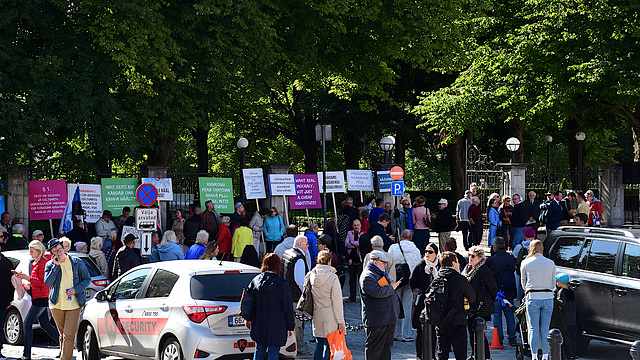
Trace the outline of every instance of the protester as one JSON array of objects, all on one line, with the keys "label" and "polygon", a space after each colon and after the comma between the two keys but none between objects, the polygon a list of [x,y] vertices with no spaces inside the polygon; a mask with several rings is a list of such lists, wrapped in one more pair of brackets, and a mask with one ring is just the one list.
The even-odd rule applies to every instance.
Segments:
[{"label": "protester", "polygon": [[159,262],[160,260],[159,252],[158,247],[160,240],[159,235],[157,231],[153,231],[151,237],[151,254],[147,259],[149,263]]},{"label": "protester", "polygon": [[384,250],[384,242],[379,235],[375,235],[370,241],[370,251],[364,256],[363,260],[363,264],[369,264],[370,255],[371,251],[375,250],[379,250],[383,252],[388,258],[386,270],[387,276],[394,282],[397,280],[396,275],[394,258],[390,254]]},{"label": "protester", "polygon": [[[0,293],[0,324],[5,324],[5,312],[9,305],[13,300],[15,290],[11,281],[13,266],[12,262],[6,257],[4,255],[6,243],[3,243],[0,247],[0,289],[4,289]],[[0,358],[6,358],[2,353],[2,347],[4,343],[4,328],[0,333]],[[3,221],[5,218],[7,213],[3,213],[2,215]]]},{"label": "protester", "polygon": [[309,245],[309,253],[311,257],[312,264],[315,264],[318,252],[317,245],[317,241],[319,230],[319,226],[315,223],[311,223],[308,228],[305,232],[305,237],[307,237]]},{"label": "protester", "polygon": [[555,296],[562,315],[563,321],[565,328],[563,332],[563,352],[568,360],[578,359],[577,343],[577,339],[580,335],[580,331],[578,325],[577,318],[576,297],[575,293],[568,285],[570,278],[568,274],[557,274],[556,279],[557,291]]},{"label": "protester", "polygon": [[346,238],[348,231],[352,229],[352,220],[350,220],[351,213],[355,210],[353,198],[348,197],[341,203],[341,207],[338,213],[337,220],[337,230],[341,239],[344,241]]},{"label": "protester", "polygon": [[126,206],[122,208],[122,214],[114,219],[113,220],[115,225],[120,229],[124,226],[124,224],[128,219],[130,216],[131,211],[130,207]]},{"label": "protester", "polygon": [[[73,226],[72,230],[66,233],[66,237],[70,239],[73,245],[77,242],[83,242],[87,243],[90,242],[90,238],[88,234],[84,228],[84,224],[82,219],[73,219]],[[14,228],[14,235],[16,234],[16,230]],[[22,226],[21,224],[18,225]]]},{"label": "protester", "polygon": [[332,267],[332,254],[327,250],[323,250],[319,252],[317,259],[317,264],[308,274],[310,281],[313,298],[313,316],[312,320],[313,334],[317,342],[313,360],[330,360],[331,351],[327,339],[327,335],[338,329],[340,333],[345,333],[345,323],[343,307],[341,287],[334,267]]},{"label": "protester", "polygon": [[233,257],[236,262],[240,262],[244,250],[247,245],[253,245],[253,233],[249,227],[249,220],[243,216],[238,219],[239,226],[233,234],[232,241],[231,252]]},{"label": "protester", "polygon": [[347,248],[348,256],[349,283],[350,289],[350,294],[346,302],[356,302],[356,285],[362,271],[362,259],[359,247],[359,238],[365,233],[361,231],[361,220],[355,219],[352,225],[353,230],[348,231],[347,237],[345,243],[345,247]]},{"label": "protester", "polygon": [[201,206],[194,204],[192,207],[192,215],[184,222],[183,229],[183,233],[185,238],[183,246],[188,247],[192,246],[195,242],[196,236],[199,231],[203,229],[203,223],[201,215]]},{"label": "protester", "polygon": [[229,229],[230,225],[230,217],[224,215],[221,219],[221,223],[219,228],[218,237],[217,241],[221,259],[224,260],[231,260],[232,235]]},{"label": "protester", "polygon": [[184,224],[185,226],[186,218],[185,213],[183,209],[177,209],[176,212],[176,219],[174,220],[172,225],[172,229],[175,233],[177,238],[180,245],[185,245]]},{"label": "protester", "polygon": [[528,219],[525,226],[533,227],[536,232],[540,225],[539,221],[540,211],[540,201],[536,198],[537,194],[533,191],[528,192],[528,199],[524,201],[526,212]]},{"label": "protester", "polygon": [[[391,235],[388,236],[385,231],[385,227],[386,228],[390,222],[390,217],[387,213],[382,213],[379,217],[377,222],[371,224],[371,226],[367,232],[368,238],[371,239],[376,235],[380,237],[383,241],[383,249],[387,251],[395,239],[395,237]],[[371,247],[367,243],[363,237],[359,243],[360,248],[360,252],[363,257],[371,251]]]},{"label": "protester", "polygon": [[488,238],[488,243],[490,247],[498,234],[499,229],[502,227],[502,223],[498,209],[499,205],[499,201],[493,198],[489,200],[489,208],[487,216],[490,226]]},{"label": "protester", "polygon": [[204,252],[200,258],[202,260],[218,260],[218,256],[219,252],[218,244],[214,241],[208,243]]},{"label": "protester", "polygon": [[253,246],[254,245],[247,245],[244,249],[241,257],[239,262],[247,265],[259,268],[261,265],[257,252]]},{"label": "protester", "polygon": [[589,205],[586,201],[586,196],[583,192],[579,191],[576,195],[577,200],[578,204],[577,210],[577,214],[581,213],[587,216],[587,218],[590,214]]},{"label": "protester", "polygon": [[588,215],[586,215],[582,213],[577,213],[574,218],[574,225],[577,226],[586,227],[587,225],[588,219]]},{"label": "protester", "polygon": [[264,248],[262,240],[264,219],[269,215],[271,209],[265,208],[261,208],[260,210],[255,212],[249,223],[249,227],[252,231],[252,242],[254,247],[257,252],[258,257],[261,257],[264,253]]},{"label": "protester", "polygon": [[360,212],[358,219],[361,223],[361,227],[362,231],[366,233],[369,229],[371,224],[368,219],[368,214],[365,210],[361,211]]},{"label": "protester", "polygon": [[[528,255],[521,265],[521,283],[524,289],[525,293],[524,301],[526,302],[526,316],[528,327],[528,337],[532,355],[532,360],[538,360],[538,348],[541,346],[544,360],[548,359],[549,353],[549,346],[548,342],[544,340],[549,331],[549,327],[554,305],[554,291],[556,284],[556,268],[553,261],[543,256],[543,243],[536,239],[531,242]],[[544,341],[539,341],[541,336]]]},{"label": "protester", "polygon": [[524,293],[520,280],[521,276],[521,264],[523,260],[527,257],[531,241],[536,238],[536,234],[535,229],[531,228],[529,229],[525,229],[524,233],[525,237],[525,241],[518,245],[514,248],[512,254],[515,259],[515,269],[516,277],[517,295],[516,300],[517,298],[519,304],[523,297]]},{"label": "protester", "polygon": [[61,360],[71,360],[73,356],[74,342],[77,330],[80,313],[86,302],[85,290],[92,280],[83,261],[66,253],[60,241],[54,239],[49,242],[49,250],[54,257],[46,264],[44,282],[50,288],[49,295],[49,305],[60,335]]},{"label": "protester", "polygon": [[589,205],[589,212],[590,210],[589,219],[589,226],[600,227],[602,219],[602,204],[595,196],[592,190],[588,190],[585,194]]},{"label": "protester", "polygon": [[409,199],[405,199],[403,198],[401,203],[403,207],[399,211],[399,217],[397,221],[398,228],[402,231],[406,229],[414,230],[413,226],[413,222],[411,216],[411,204]]},{"label": "protester", "polygon": [[[410,278],[409,286],[413,292],[410,316],[412,327],[417,330],[417,334],[415,344],[417,358],[422,359],[423,345],[422,337],[423,335],[422,323],[420,317],[425,305],[424,302],[426,295],[432,281],[437,274],[439,266],[438,263],[438,246],[433,243],[428,243],[424,256],[412,271]],[[432,344],[435,356],[435,351],[436,341],[435,332],[433,332]],[[405,310],[405,317],[407,313]]]},{"label": "protester", "polygon": [[114,266],[112,273],[114,278],[117,278],[131,269],[141,264],[140,257],[133,249],[135,245],[135,236],[132,234],[127,234],[124,241],[124,245],[117,253],[115,257]]},{"label": "protester", "polygon": [[32,240],[37,240],[41,242],[44,242],[44,236],[43,231],[38,229],[38,230],[33,231],[32,236]]},{"label": "protester", "polygon": [[245,318],[246,327],[250,330],[250,337],[257,343],[253,358],[255,360],[263,360],[268,352],[268,360],[278,360],[280,348],[286,344],[286,339],[293,336],[294,322],[293,302],[289,284],[279,276],[281,265],[280,258],[274,254],[267,254],[263,260],[260,274],[255,277],[249,285],[248,290],[252,292],[253,303],[250,314]]},{"label": "protester", "polygon": [[[295,238],[294,247],[285,251],[283,255],[282,262],[283,269],[282,270],[283,277],[289,287],[293,302],[293,307],[295,308],[303,290],[304,280],[306,273],[310,271],[311,265],[307,261],[305,255],[308,251],[309,246],[307,237],[299,235]],[[298,355],[310,355],[311,353],[307,348],[304,339],[302,321],[297,318],[295,320],[296,346]]]},{"label": "protester", "polygon": [[483,232],[483,217],[482,212],[480,208],[480,200],[476,195],[471,198],[472,203],[469,208],[468,217],[469,222],[471,227],[471,239],[470,241],[472,245],[476,246],[480,244],[482,240]]},{"label": "protester", "polygon": [[116,224],[112,221],[112,213],[108,210],[104,210],[102,216],[95,224],[96,235],[102,238],[106,238],[110,231],[117,230]]},{"label": "protester", "polygon": [[158,249],[160,261],[180,260],[184,259],[184,253],[181,247],[177,242],[177,239],[174,231],[169,230],[164,233]]},{"label": "protester", "polygon": [[527,211],[525,205],[518,194],[512,194],[513,205],[511,212],[511,240],[508,244],[508,248],[512,249],[518,244],[522,243],[524,240],[524,231],[528,219],[527,216]]},{"label": "protester", "polygon": [[501,346],[503,344],[504,338],[502,315],[504,313],[507,326],[508,341],[510,346],[516,346],[515,317],[512,305],[517,295],[515,275],[515,260],[513,256],[506,251],[506,245],[503,237],[496,237],[493,245],[495,253],[486,260],[486,265],[491,271],[500,292],[497,299],[494,302],[494,313],[492,319],[494,325],[498,330],[498,334]]},{"label": "protester", "polygon": [[554,191],[552,200],[549,203],[547,207],[546,224],[545,223],[547,235],[552,231],[558,228],[559,224],[562,219],[563,210],[560,205],[560,201],[562,197],[562,192],[558,191]]},{"label": "protester", "polygon": [[454,314],[448,322],[442,326],[436,326],[435,328],[438,346],[438,360],[448,360],[451,347],[453,347],[454,356],[456,360],[467,360],[466,332],[467,322],[467,317],[464,307],[465,301],[472,303],[476,302],[476,294],[471,285],[464,276],[459,273],[460,269],[455,253],[447,251],[440,255],[440,269],[436,277],[447,279],[444,283],[445,291],[448,295],[448,302],[453,309],[457,309]]},{"label": "protester", "polygon": [[207,243],[209,242],[209,234],[204,230],[202,230],[197,233],[196,238],[195,244],[190,247],[187,251],[184,257],[185,260],[193,259],[191,260],[199,259],[205,251]]},{"label": "protester", "polygon": [[448,251],[453,253],[456,255],[459,266],[460,264],[460,269],[464,269],[468,263],[464,256],[457,252],[457,242],[455,238],[449,238],[445,243],[445,251]]},{"label": "protester", "polygon": [[9,232],[9,235],[11,235],[12,228],[11,221],[11,217],[10,213],[5,211],[0,216],[0,227],[4,228],[3,232]]},{"label": "protester", "polygon": [[[238,227],[238,219],[242,216],[246,216],[246,214],[244,206],[241,202],[236,202],[234,206],[234,213],[231,215],[229,229],[234,229],[237,225]],[[233,235],[233,231],[232,230],[231,235]]]},{"label": "protester", "polygon": [[91,239],[91,249],[88,254],[94,261],[104,276],[109,276],[109,270],[105,255],[102,250],[103,246],[103,241],[102,237],[96,236]]},{"label": "protester", "polygon": [[[421,260],[421,253],[412,241],[412,234],[410,230],[404,230],[401,234],[400,242],[392,245],[389,249],[389,254],[395,264],[407,264],[410,271],[409,278],[402,279],[405,285],[399,287],[395,290],[401,302],[405,316],[403,319],[399,319],[396,325],[394,338],[399,341],[408,342],[414,340],[413,335],[411,319],[408,315],[411,314],[411,309],[413,292],[409,284],[410,278],[414,270]],[[396,273],[396,278],[400,281],[400,274]],[[390,271],[395,271],[395,269],[390,269]],[[430,248],[427,244],[427,250]]]},{"label": "protester", "polygon": [[[430,235],[431,215],[429,209],[425,205],[426,199],[423,195],[416,197],[417,206],[412,211],[412,217],[414,224],[414,233],[413,240],[416,246],[420,251],[422,256],[426,247],[429,242]],[[388,246],[384,248],[388,249]]]},{"label": "protester", "polygon": [[469,208],[472,204],[471,199],[472,192],[470,190],[466,190],[463,198],[458,201],[456,209],[456,222],[460,227],[462,233],[465,250],[468,250],[472,245],[470,241],[470,229],[468,216],[468,212]]},{"label": "protester", "polygon": [[3,251],[16,250],[27,249],[28,243],[24,236],[25,232],[25,227],[21,224],[15,224],[11,228],[11,233],[7,239],[6,243],[3,247]]},{"label": "protester", "polygon": [[323,230],[323,234],[326,234],[332,238],[332,242],[330,246],[332,253],[336,254],[341,264],[347,264],[347,253],[345,245],[345,241],[348,231],[345,232],[345,238],[341,237],[339,233],[336,230],[336,221],[332,219],[328,219]]},{"label": "protester", "polygon": [[87,254],[88,254],[88,250],[87,243],[85,242],[78,242],[74,245],[76,252]]},{"label": "protester", "polygon": [[503,198],[502,203],[500,207],[500,217],[502,222],[502,226],[500,234],[505,240],[508,245],[511,241],[511,217],[512,213],[511,211],[512,207],[511,202],[511,198],[506,195]]},{"label": "protester", "polygon": [[444,244],[447,239],[451,237],[451,232],[453,228],[452,223],[452,214],[450,209],[448,209],[448,201],[443,198],[438,201],[438,207],[439,211],[437,216],[431,215],[434,220],[434,230],[438,233],[438,237],[440,249],[441,252],[444,251]]},{"label": "protester", "polygon": [[209,237],[209,241],[216,240],[217,236],[218,229],[221,222],[220,219],[220,215],[214,210],[215,206],[212,200],[207,200],[205,203],[205,210],[202,212],[201,217],[203,225],[203,229],[208,233]]},{"label": "protester", "polygon": [[360,277],[360,285],[362,308],[362,319],[366,334],[365,347],[365,360],[379,359],[384,360],[390,360],[396,323],[400,312],[400,307],[395,291],[400,282],[392,282],[386,274],[385,270],[390,260],[384,252],[379,250],[373,250],[370,255],[370,259]]},{"label": "protester", "polygon": [[380,215],[380,214],[384,213],[384,210],[382,205],[384,201],[382,198],[377,198],[370,203],[371,207],[369,211],[368,217],[369,223],[373,224],[377,222]]},{"label": "protester", "polygon": [[337,271],[335,271],[339,281],[340,281],[340,288],[344,285],[345,278],[346,276],[345,267],[338,256],[331,250],[331,247],[333,240],[328,234],[323,234],[318,237],[317,245],[319,252],[325,250],[330,252],[331,256],[331,266]]},{"label": "protester", "polygon": [[29,245],[29,253],[31,257],[29,261],[29,275],[12,271],[19,278],[30,282],[25,286],[31,295],[31,306],[23,322],[24,344],[23,356],[20,360],[30,360],[33,340],[33,333],[32,326],[37,320],[41,327],[52,340],[48,342],[54,346],[59,346],[58,340],[59,334],[56,328],[50,323],[47,308],[48,308],[49,288],[44,282],[46,264],[48,260],[45,256],[46,249],[41,241],[33,240]]},{"label": "protester", "polygon": [[59,238],[62,243],[64,252],[67,253],[70,251],[72,244],[71,240],[66,237]]},{"label": "protester", "polygon": [[[486,258],[483,247],[478,246],[474,246],[469,249],[469,263],[464,269],[461,274],[468,280],[476,294],[476,302],[470,302],[470,306],[475,309],[475,314],[468,318],[468,328],[471,348],[475,350],[474,324],[478,316],[488,322],[494,312],[494,300],[498,292],[498,288],[489,268],[485,266]],[[484,338],[486,359],[490,359],[489,345],[485,335]]]},{"label": "protester", "polygon": [[272,253],[277,245],[281,242],[285,231],[284,223],[282,218],[276,207],[271,207],[270,212],[266,218],[264,218],[263,229],[264,234],[265,238],[266,248],[266,253]]},{"label": "protester", "polygon": [[296,225],[290,223],[287,227],[285,232],[286,236],[284,240],[279,244],[275,247],[274,251],[281,259],[285,251],[293,247],[295,238],[298,234],[298,229]]}]

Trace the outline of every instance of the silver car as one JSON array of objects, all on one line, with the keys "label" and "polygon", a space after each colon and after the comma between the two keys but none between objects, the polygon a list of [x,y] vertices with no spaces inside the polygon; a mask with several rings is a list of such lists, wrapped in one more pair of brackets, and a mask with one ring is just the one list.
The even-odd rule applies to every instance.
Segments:
[{"label": "silver car", "polygon": [[[241,292],[259,272],[257,268],[235,262],[192,260],[179,260],[141,265],[120,276],[106,289],[98,293],[95,298],[87,303],[80,318],[76,347],[82,351],[83,360],[97,360],[105,356],[116,356],[133,359],[150,358],[166,360],[197,359],[252,359],[255,346],[244,323],[244,319],[239,316]],[[280,355],[295,358],[296,351],[294,338],[289,338]]]},{"label": "silver car", "polygon": [[[12,302],[6,311],[5,322],[3,328],[5,335],[6,342],[11,345],[18,345],[23,343],[23,322],[31,306],[31,298],[27,293],[22,299],[18,300],[17,292]],[[82,260],[86,266],[91,277],[91,283],[85,290],[85,295],[87,299],[93,298],[97,292],[102,290],[108,285],[109,281],[100,271],[96,264],[87,254],[74,252],[70,252],[70,254]],[[31,258],[27,249],[23,250],[14,250],[2,252],[13,264],[14,269],[25,274],[29,274],[28,267],[29,261]],[[33,326],[34,329],[39,328],[38,321]]]}]

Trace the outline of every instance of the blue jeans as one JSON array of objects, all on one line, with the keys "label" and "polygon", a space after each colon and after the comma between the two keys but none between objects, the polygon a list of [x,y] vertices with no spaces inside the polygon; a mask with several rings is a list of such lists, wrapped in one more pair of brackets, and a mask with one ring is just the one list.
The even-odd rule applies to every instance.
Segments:
[{"label": "blue jeans", "polygon": [[58,342],[59,336],[58,330],[50,323],[47,311],[46,312],[47,307],[32,306],[29,310],[24,321],[24,345],[23,356],[31,358],[31,351],[33,340],[33,334],[32,325],[35,323],[36,319],[39,321],[40,325],[50,338]]},{"label": "blue jeans", "polygon": [[[502,345],[504,338],[502,320],[502,313],[504,312],[505,317],[507,325],[507,333],[509,341],[516,341],[515,326],[515,318],[514,313],[512,308],[508,306],[502,306],[501,301],[494,301],[494,309],[495,309],[492,320],[493,322],[493,326],[497,328],[500,342]],[[513,299],[506,299],[509,300],[513,305]]]},{"label": "blue jeans", "polygon": [[[526,314],[529,332],[529,341],[532,354],[537,354],[539,346],[541,346],[543,354],[549,354],[549,345],[546,339],[549,332],[550,323],[553,309],[553,298],[549,299],[543,299],[539,300],[535,299],[530,299],[526,300]],[[542,335],[542,344],[539,344],[540,340],[540,335]]]},{"label": "blue jeans", "polygon": [[329,345],[327,339],[325,338],[316,337],[317,342],[316,347],[314,353],[314,360],[329,360],[330,358],[331,353]]},{"label": "blue jeans", "polygon": [[279,360],[279,355],[280,347],[272,345],[267,346],[256,342],[256,351],[255,349],[253,360],[263,360],[265,357],[265,353],[269,352],[268,353],[268,360]]},{"label": "blue jeans", "polygon": [[516,245],[521,244],[524,240],[524,231],[525,227],[512,227],[511,232],[512,233],[511,242],[509,245],[509,249],[514,249]]}]

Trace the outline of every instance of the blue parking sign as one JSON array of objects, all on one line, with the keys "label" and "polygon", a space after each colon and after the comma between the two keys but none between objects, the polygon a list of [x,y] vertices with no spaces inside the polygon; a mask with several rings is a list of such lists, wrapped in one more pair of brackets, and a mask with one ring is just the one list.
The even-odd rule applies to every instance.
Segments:
[{"label": "blue parking sign", "polygon": [[404,179],[402,179],[398,181],[393,181],[391,185],[391,195],[394,196],[403,196],[404,194]]}]

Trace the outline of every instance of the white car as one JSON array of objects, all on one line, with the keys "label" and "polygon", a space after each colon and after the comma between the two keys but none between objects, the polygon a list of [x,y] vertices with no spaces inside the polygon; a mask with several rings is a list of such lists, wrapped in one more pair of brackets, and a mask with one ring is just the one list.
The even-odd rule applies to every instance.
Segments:
[{"label": "white car", "polygon": [[[116,356],[132,359],[148,358],[167,360],[198,359],[252,359],[256,344],[250,337],[243,318],[239,316],[241,292],[259,272],[257,268],[234,262],[194,260],[178,260],[141,265],[125,273],[87,303],[81,316],[77,336],[77,348],[81,350],[84,360],[96,360],[105,356]],[[281,356],[294,358],[296,354],[294,338],[289,338],[286,345],[281,348]]]}]

